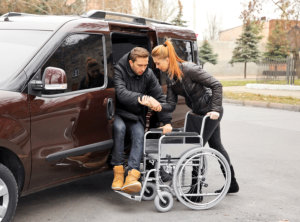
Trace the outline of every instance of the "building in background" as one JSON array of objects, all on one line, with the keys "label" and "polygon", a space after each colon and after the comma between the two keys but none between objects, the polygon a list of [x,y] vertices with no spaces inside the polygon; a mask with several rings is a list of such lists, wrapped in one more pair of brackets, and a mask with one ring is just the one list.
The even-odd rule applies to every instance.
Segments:
[{"label": "building in background", "polygon": [[[243,63],[237,63],[232,66],[229,62],[232,56],[232,52],[235,47],[235,43],[236,39],[240,37],[243,30],[243,25],[221,31],[219,34],[219,40],[215,41],[209,41],[213,48],[214,52],[218,54],[218,61],[217,65],[207,64],[205,68],[207,71],[216,76],[242,76],[244,65]],[[295,48],[295,45],[299,47],[300,45],[300,40],[299,36],[300,32],[300,20],[297,26],[297,21],[291,21],[287,22],[283,20],[271,19],[270,21],[265,21],[263,26],[262,33],[263,38],[260,42],[259,46],[259,50],[264,53],[269,36],[273,31],[277,22],[283,22],[287,23],[282,25],[287,28],[288,34],[287,38],[289,39],[291,47]],[[248,76],[253,77],[257,76],[258,68],[255,63],[248,63],[247,70]],[[199,45],[202,43],[200,41]]]}]

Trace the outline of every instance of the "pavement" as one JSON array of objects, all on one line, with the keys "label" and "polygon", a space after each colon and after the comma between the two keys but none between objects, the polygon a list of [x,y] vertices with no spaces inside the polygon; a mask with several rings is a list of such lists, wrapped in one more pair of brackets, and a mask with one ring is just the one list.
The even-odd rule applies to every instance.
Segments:
[{"label": "pavement", "polygon": [[[25,196],[20,198],[14,222],[97,222],[101,221],[120,222],[157,222],[161,221],[184,222],[293,222],[300,222],[300,207],[299,203],[300,197],[300,155],[299,148],[300,140],[299,113],[283,110],[234,105],[226,103],[224,107],[225,112],[221,124],[222,142],[230,156],[240,188],[239,192],[235,194],[229,194],[217,205],[211,209],[198,211],[189,209],[174,199],[174,206],[171,211],[164,213],[157,212],[153,201],[145,201],[139,202],[128,199],[112,191],[110,187],[113,177],[112,170],[70,183]],[[187,105],[183,104],[175,107],[184,113]]]}]

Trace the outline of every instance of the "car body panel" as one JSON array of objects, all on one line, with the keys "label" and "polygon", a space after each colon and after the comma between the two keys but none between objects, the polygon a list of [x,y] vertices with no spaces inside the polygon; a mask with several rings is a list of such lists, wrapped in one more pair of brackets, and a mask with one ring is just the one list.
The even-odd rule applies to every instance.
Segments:
[{"label": "car body panel", "polygon": [[31,164],[30,129],[30,113],[28,103],[28,95],[16,92],[12,92],[0,90],[0,95],[0,147],[11,151],[16,154],[22,163],[25,171],[25,175],[24,188],[28,186],[30,180],[31,170]]},{"label": "car body panel", "polygon": [[[93,92],[83,92],[68,96],[55,98],[30,97],[32,135],[31,139],[32,143],[32,175],[30,188],[37,188],[45,185],[45,180],[49,184],[57,183],[58,181],[73,177],[79,174],[83,175],[88,174],[94,171],[98,171],[106,167],[106,161],[111,148],[97,152],[88,153],[88,158],[83,157],[82,161],[73,160],[72,157],[50,162],[46,160],[47,156],[55,153],[79,147],[85,146],[89,144],[94,144],[112,139],[112,129],[111,127],[112,121],[107,119],[106,115],[107,103],[106,105],[107,98],[114,98],[114,89],[105,89],[103,90],[96,90]],[[91,167],[86,163],[98,162],[98,165]],[[47,174],[44,173],[46,170]]]}]

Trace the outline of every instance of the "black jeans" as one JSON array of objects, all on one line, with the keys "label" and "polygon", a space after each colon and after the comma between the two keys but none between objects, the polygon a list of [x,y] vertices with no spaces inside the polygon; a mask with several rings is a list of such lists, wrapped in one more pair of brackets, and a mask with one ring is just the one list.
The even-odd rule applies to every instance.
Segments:
[{"label": "black jeans", "polygon": [[[223,112],[221,112],[218,120],[212,120],[208,118],[206,121],[204,129],[203,138],[203,145],[204,145],[208,142],[209,146],[214,149],[218,151],[225,157],[229,164],[230,165],[231,165],[229,156],[223,145],[221,141],[220,122],[222,118],[223,114]],[[186,131],[189,132],[195,132],[199,133],[200,131],[202,121],[202,117],[201,117],[197,115],[192,116],[188,119]]]}]

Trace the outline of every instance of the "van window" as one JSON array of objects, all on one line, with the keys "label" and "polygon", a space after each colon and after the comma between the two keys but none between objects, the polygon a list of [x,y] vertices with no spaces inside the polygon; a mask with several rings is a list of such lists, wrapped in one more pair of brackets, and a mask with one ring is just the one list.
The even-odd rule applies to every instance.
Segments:
[{"label": "van window", "polygon": [[193,51],[194,61],[193,62],[199,65],[200,65],[200,63],[198,55],[198,50],[197,41],[194,41],[193,44]]},{"label": "van window", "polygon": [[116,33],[112,33],[112,44],[113,64],[117,63],[121,57],[130,51],[135,47],[142,47],[148,50],[150,49],[149,41],[148,37],[144,35],[130,34]]},{"label": "van window", "polygon": [[[102,35],[92,34],[74,34],[67,37],[60,46],[42,68],[42,74],[46,67],[52,66],[53,67],[57,67],[65,70],[67,77],[68,89],[64,92],[69,92],[73,91],[86,89],[100,87],[104,86],[104,71],[103,48]],[[54,92],[50,92],[53,94]]]},{"label": "van window", "polygon": [[5,90],[13,90],[22,86],[25,82],[15,82],[15,79],[17,79],[17,76],[24,67],[32,58],[36,53],[40,47],[44,44],[53,33],[50,31],[24,30],[13,30],[5,29],[0,31],[0,62],[1,72],[0,85],[0,89]]},{"label": "van window", "polygon": [[192,43],[189,41],[183,40],[179,40],[173,39],[172,42],[176,52],[179,57],[186,61],[193,62],[193,56],[192,47]]}]

